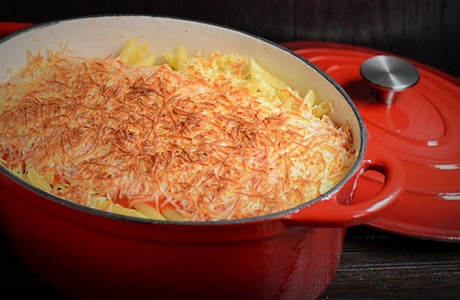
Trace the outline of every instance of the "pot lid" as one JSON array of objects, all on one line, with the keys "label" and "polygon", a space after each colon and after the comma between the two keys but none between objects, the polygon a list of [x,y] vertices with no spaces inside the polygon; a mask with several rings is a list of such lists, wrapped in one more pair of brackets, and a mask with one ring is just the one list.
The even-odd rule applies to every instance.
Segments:
[{"label": "pot lid", "polygon": [[[290,42],[284,44],[322,69],[338,82],[348,93],[358,108],[371,135],[396,156],[401,162],[407,174],[405,192],[399,200],[368,225],[383,230],[408,236],[447,241],[460,241],[460,81],[433,68],[411,60],[379,51],[336,43],[320,42]],[[367,198],[378,192],[383,179],[374,172],[366,172],[360,180],[354,197],[356,201]],[[393,90],[387,80],[380,85],[375,82],[375,73],[384,69],[388,77],[399,77]],[[403,64],[410,65],[400,74],[393,74],[389,67],[396,71]],[[387,62],[382,62],[382,54]],[[370,70],[369,65],[376,64]],[[409,68],[414,66],[417,72]],[[401,89],[401,81],[405,87]]]}]

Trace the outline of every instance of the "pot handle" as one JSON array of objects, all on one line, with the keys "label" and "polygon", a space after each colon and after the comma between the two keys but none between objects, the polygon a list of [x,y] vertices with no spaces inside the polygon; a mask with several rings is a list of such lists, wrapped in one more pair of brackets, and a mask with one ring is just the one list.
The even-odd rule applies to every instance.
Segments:
[{"label": "pot handle", "polygon": [[374,139],[369,136],[369,141],[363,162],[358,172],[352,188],[353,194],[359,177],[366,171],[371,170],[376,171],[384,176],[384,181],[382,189],[374,196],[358,203],[353,203],[349,205],[339,204],[335,196],[320,201],[302,209],[286,217],[284,220],[287,225],[294,226],[325,227],[345,227],[363,224],[374,218],[397,200],[404,190],[405,180],[405,173],[401,165],[400,161],[389,152]]}]

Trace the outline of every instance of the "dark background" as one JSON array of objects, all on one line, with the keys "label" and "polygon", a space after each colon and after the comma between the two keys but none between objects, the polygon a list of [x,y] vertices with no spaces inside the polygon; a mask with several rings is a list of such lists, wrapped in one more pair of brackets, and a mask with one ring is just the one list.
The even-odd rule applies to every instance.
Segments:
[{"label": "dark background", "polygon": [[437,68],[451,75],[460,76],[460,1],[456,0],[277,0],[258,1],[244,0],[192,0],[188,1],[170,0],[98,0],[94,1],[82,0],[54,0],[50,1],[40,0],[25,1],[19,0],[0,0],[0,21],[27,22],[35,23],[80,16],[108,14],[141,14],[171,16],[216,23],[255,34],[277,42],[301,40],[330,41],[344,43],[382,50],[407,57]]}]

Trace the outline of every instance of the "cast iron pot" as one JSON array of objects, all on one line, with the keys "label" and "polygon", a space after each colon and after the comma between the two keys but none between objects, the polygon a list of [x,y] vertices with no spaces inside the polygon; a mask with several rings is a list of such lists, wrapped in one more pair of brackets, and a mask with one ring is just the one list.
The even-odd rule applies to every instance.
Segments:
[{"label": "cast iron pot", "polygon": [[[351,170],[341,182],[321,197],[292,209],[261,217],[229,221],[203,222],[172,222],[145,220],[116,215],[78,205],[46,193],[20,180],[4,168],[0,166],[0,221],[4,234],[12,248],[27,265],[47,282],[74,298],[121,298],[188,299],[192,298],[233,299],[308,299],[318,297],[332,281],[338,267],[346,227],[364,223],[375,217],[394,202],[403,190],[404,176],[398,163],[392,156],[368,136],[362,119],[349,97],[337,83],[313,64],[274,43],[237,31],[205,23],[168,18],[144,16],[101,16],[60,21],[36,26],[7,37],[0,44],[0,81],[5,82],[9,76],[8,69],[17,69],[25,64],[26,50],[51,49],[56,50],[66,42],[77,56],[104,56],[117,53],[130,38],[139,37],[152,43],[155,52],[172,51],[182,44],[191,54],[199,50],[210,51],[235,52],[253,57],[271,72],[285,79],[292,88],[304,92],[309,88],[315,89],[320,98],[330,100],[335,108],[332,118],[337,124],[350,123],[358,157]],[[374,170],[384,175],[383,189],[372,198],[359,203],[352,203],[352,196],[360,175],[369,170]]]}]

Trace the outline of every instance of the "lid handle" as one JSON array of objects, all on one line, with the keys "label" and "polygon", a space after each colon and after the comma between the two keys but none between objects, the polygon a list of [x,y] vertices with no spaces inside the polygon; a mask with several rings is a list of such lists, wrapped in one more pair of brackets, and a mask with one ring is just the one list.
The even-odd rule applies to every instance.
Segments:
[{"label": "lid handle", "polygon": [[402,59],[387,55],[379,55],[366,60],[361,66],[360,69],[361,76],[372,86],[378,90],[378,100],[389,105],[393,103],[395,94],[415,85],[420,80],[420,75],[416,67],[412,64]]}]

